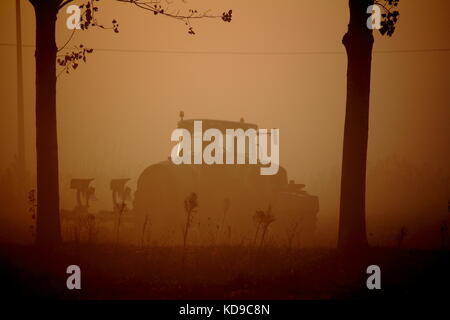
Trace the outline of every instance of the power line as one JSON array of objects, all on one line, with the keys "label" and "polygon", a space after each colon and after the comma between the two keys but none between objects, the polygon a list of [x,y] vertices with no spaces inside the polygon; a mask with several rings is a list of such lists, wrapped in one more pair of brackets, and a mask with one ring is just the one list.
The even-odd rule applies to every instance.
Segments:
[{"label": "power line", "polygon": [[[293,55],[332,55],[345,54],[345,51],[271,51],[273,52],[267,51],[195,51],[173,50],[157,50],[135,49],[102,48],[92,48],[96,51],[103,52],[136,53],[165,54],[180,54],[203,55],[278,55],[282,56]],[[450,48],[431,48],[429,49],[409,49],[387,50],[374,50],[373,54],[385,54],[408,53],[421,53],[444,52],[450,52]],[[17,45],[13,43],[0,43],[0,46],[5,46],[14,47]],[[23,47],[36,47],[33,45],[23,45]]]}]

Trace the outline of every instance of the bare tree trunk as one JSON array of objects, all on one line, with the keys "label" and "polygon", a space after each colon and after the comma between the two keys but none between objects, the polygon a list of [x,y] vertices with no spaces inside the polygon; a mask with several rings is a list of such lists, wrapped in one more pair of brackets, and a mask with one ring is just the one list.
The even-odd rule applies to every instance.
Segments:
[{"label": "bare tree trunk", "polygon": [[36,62],[36,141],[37,163],[37,213],[36,240],[39,245],[53,246],[61,243],[61,236],[59,210],[58,152],[57,137],[56,92],[56,57],[57,49],[55,41],[55,26],[60,0],[29,0],[34,5],[36,21],[36,50],[35,54]]},{"label": "bare tree trunk", "polygon": [[350,14],[350,22],[348,26],[348,31],[344,36],[342,41],[346,49],[348,58],[347,81],[347,94],[342,167],[340,212],[338,248],[343,249],[359,249],[367,246],[365,215],[366,162],[368,137],[370,84],[373,37],[372,30],[368,29],[366,23],[369,16],[366,12],[368,7],[373,4],[374,0],[349,0]]}]

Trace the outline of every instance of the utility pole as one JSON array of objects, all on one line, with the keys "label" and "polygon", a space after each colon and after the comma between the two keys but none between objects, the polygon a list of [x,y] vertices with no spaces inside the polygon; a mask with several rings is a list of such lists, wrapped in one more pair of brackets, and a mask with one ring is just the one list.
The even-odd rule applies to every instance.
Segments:
[{"label": "utility pole", "polygon": [[20,0],[16,0],[16,29],[17,69],[17,117],[18,139],[18,156],[19,184],[22,191],[25,186],[26,167],[25,164],[25,150],[24,117],[24,110],[23,87],[23,76],[22,53],[21,21],[21,11]]}]

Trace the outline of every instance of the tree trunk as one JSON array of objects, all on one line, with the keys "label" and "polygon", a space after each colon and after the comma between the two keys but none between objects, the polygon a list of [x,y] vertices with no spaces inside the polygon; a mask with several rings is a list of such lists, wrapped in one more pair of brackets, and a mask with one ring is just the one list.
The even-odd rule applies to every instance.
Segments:
[{"label": "tree trunk", "polygon": [[30,0],[34,7],[36,20],[36,50],[35,54],[36,62],[36,141],[37,163],[37,208],[36,241],[39,245],[52,246],[59,244],[61,240],[59,213],[59,191],[58,168],[57,126],[56,103],[56,57],[57,49],[55,41],[55,26],[59,2],[58,0]]},{"label": "tree trunk", "polygon": [[342,41],[346,49],[348,59],[347,80],[347,95],[344,134],[341,188],[339,232],[338,249],[360,249],[367,246],[365,215],[366,164],[368,136],[370,83],[372,51],[374,41],[372,31],[368,29],[366,23],[369,16],[366,12],[368,7],[373,4],[374,0],[349,0],[350,14],[350,20],[347,32],[344,36]]}]

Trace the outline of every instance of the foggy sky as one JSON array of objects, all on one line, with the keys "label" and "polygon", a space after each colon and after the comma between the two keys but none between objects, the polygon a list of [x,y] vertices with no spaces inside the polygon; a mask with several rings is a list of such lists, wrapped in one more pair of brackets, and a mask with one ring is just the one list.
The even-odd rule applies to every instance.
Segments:
[{"label": "foggy sky", "polygon": [[[111,178],[130,177],[133,183],[146,166],[166,159],[170,152],[170,133],[176,126],[179,111],[183,110],[188,118],[211,118],[238,121],[241,117],[263,128],[280,128],[280,162],[288,171],[289,178],[305,184],[311,193],[319,192],[313,180],[333,168],[340,168],[342,149],[346,86],[346,57],[341,40],[348,23],[347,0],[319,1],[287,0],[281,2],[248,0],[188,1],[189,7],[220,12],[233,8],[233,22],[227,23],[220,20],[194,21],[195,36],[189,35],[183,23],[147,12],[127,4],[101,0],[98,21],[107,24],[114,18],[120,22],[120,33],[94,28],[84,32],[77,32],[72,42],[94,48],[94,53],[76,71],[58,78],[57,96],[62,207],[74,207],[74,194],[68,187],[70,178],[95,177],[99,207],[110,207],[109,182]],[[382,38],[376,33],[372,70],[368,163],[396,155],[418,165],[427,162],[436,167],[447,169],[450,162],[450,133],[448,127],[450,116],[449,52],[376,53],[384,50],[450,49],[448,37],[450,1],[434,1],[430,8],[418,0],[402,0],[400,4],[400,20],[393,38]],[[1,170],[10,165],[16,150],[16,49],[12,46],[0,46],[2,82],[0,88],[1,109],[0,116]],[[34,138],[34,47],[24,47],[24,74],[27,162],[31,173],[35,171]],[[0,2],[0,43],[15,43],[15,0],[8,0]],[[32,6],[26,1],[22,1],[23,44],[34,45],[34,18]],[[66,13],[60,12],[57,24],[57,44],[63,44],[70,33],[65,28]],[[153,50],[202,53],[166,53],[103,51],[95,49]]]}]

